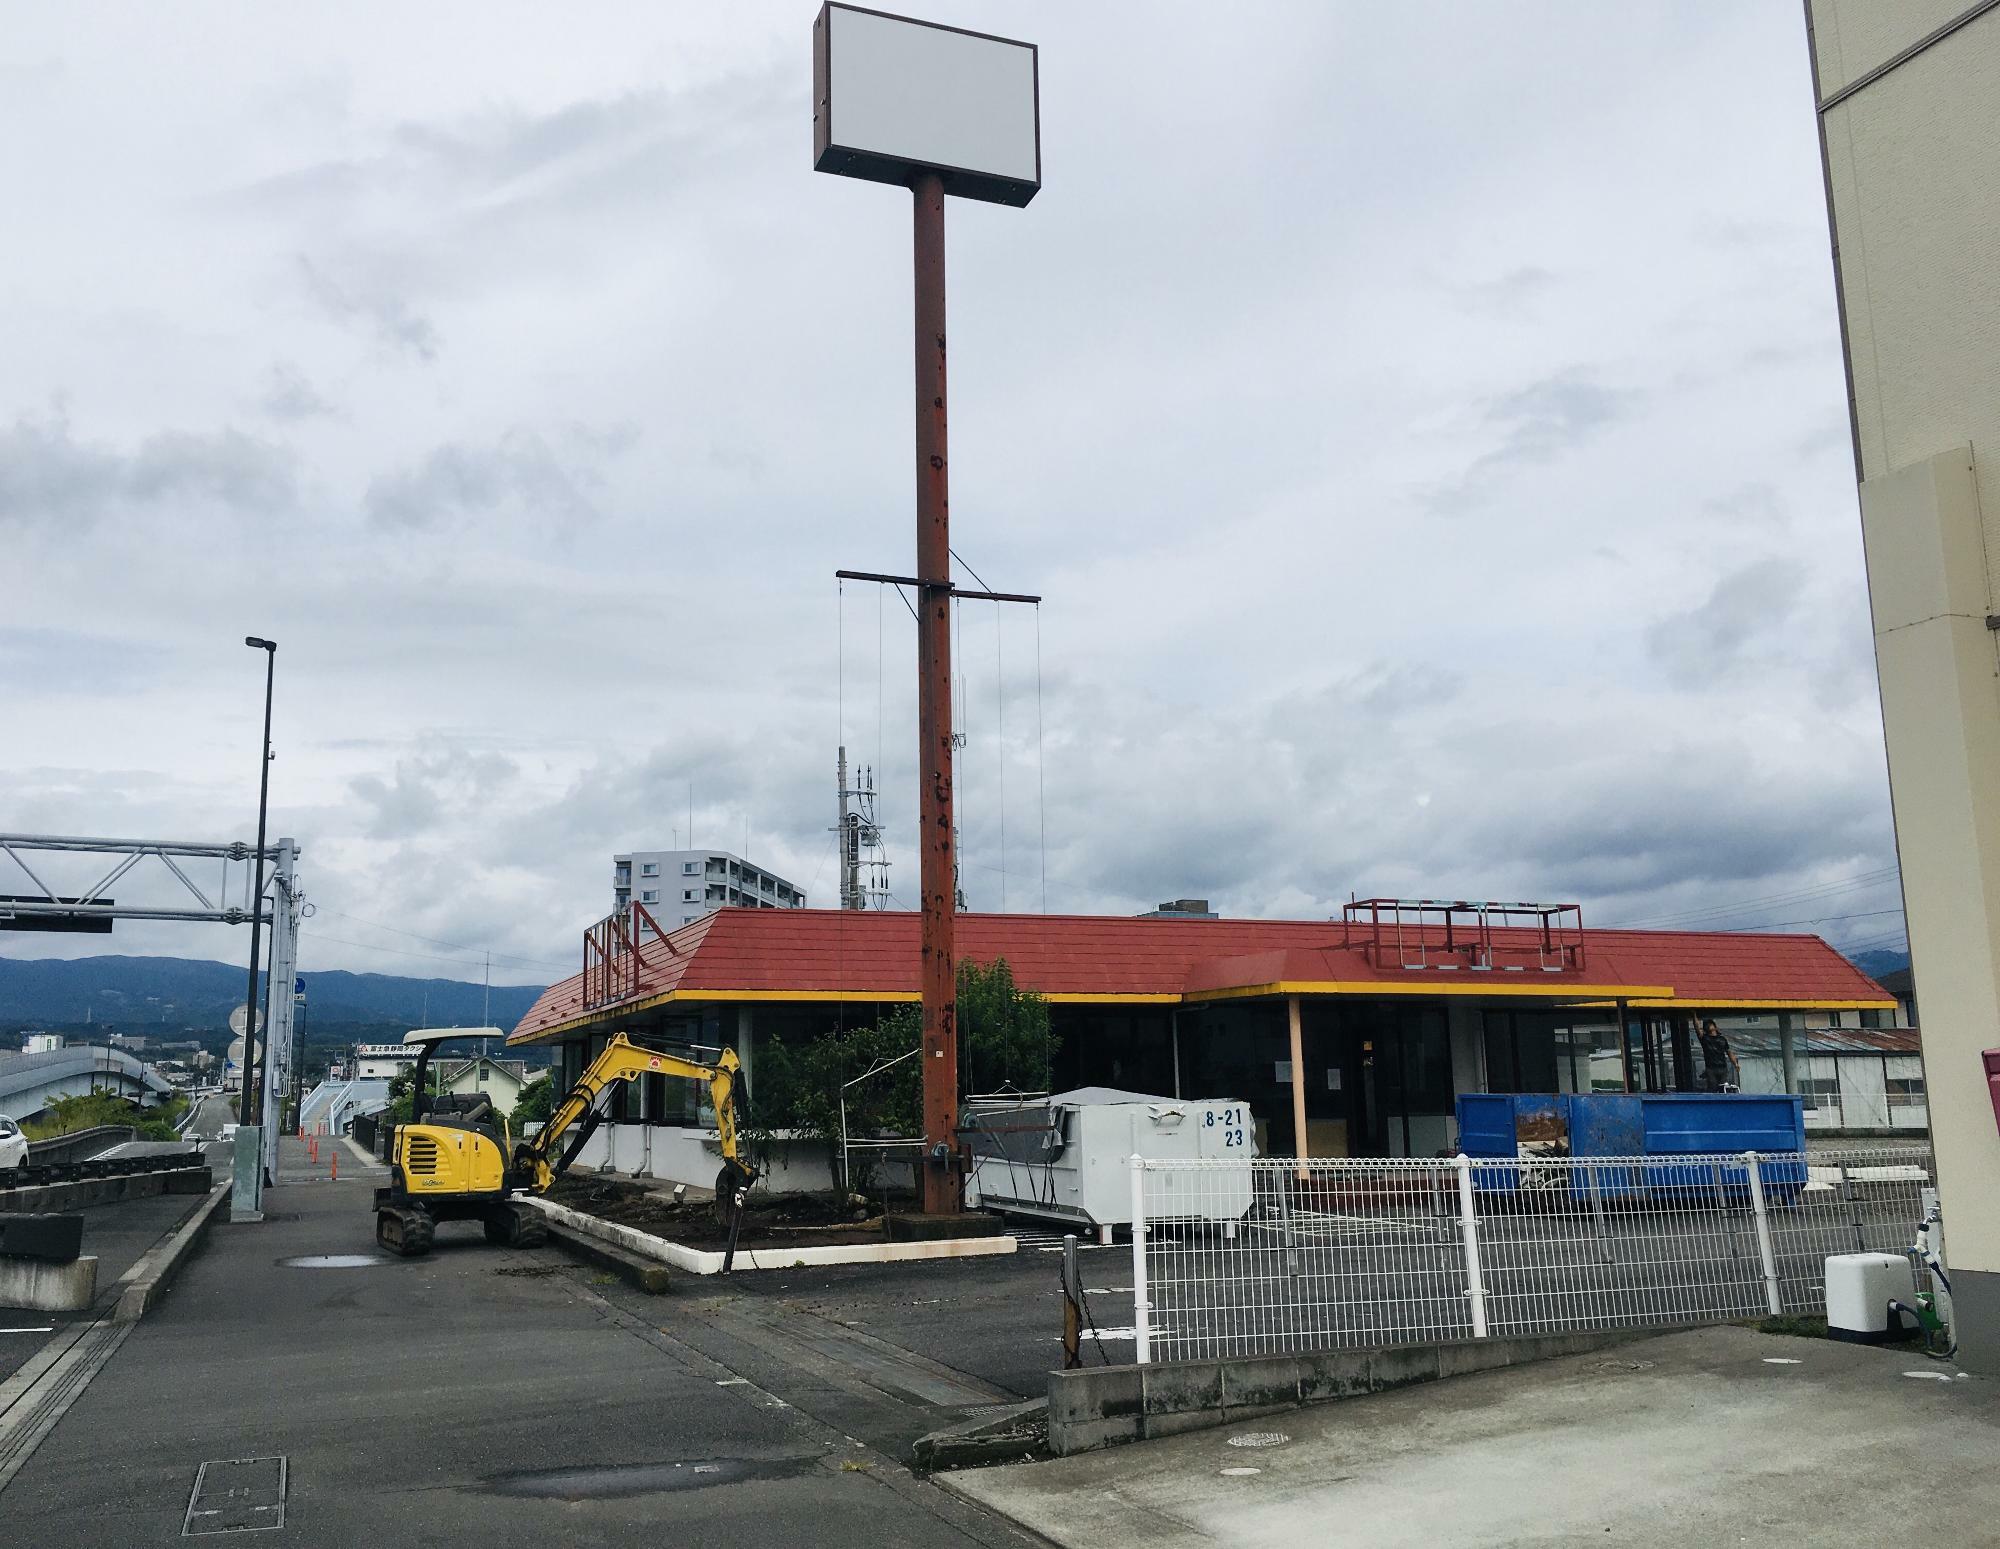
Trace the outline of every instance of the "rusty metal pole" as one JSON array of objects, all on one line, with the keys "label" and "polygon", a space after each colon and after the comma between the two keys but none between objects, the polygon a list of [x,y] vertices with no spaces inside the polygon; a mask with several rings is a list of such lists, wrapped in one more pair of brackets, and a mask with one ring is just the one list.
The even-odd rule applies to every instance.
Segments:
[{"label": "rusty metal pole", "polygon": [[955,854],[949,616],[950,574],[947,441],[944,189],[939,175],[925,172],[913,181],[917,514],[918,640],[921,837],[920,842],[923,1113],[925,1152],[920,1183],[924,1214],[944,1214],[960,1208],[954,1162],[957,1101]]}]

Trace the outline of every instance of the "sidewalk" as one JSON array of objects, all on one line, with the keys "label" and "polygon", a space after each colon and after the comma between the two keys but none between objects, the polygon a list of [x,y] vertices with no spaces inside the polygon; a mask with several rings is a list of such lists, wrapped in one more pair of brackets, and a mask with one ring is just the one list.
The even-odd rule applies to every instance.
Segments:
[{"label": "sidewalk", "polygon": [[1432,1549],[1589,1543],[1681,1549],[1714,1545],[1850,1546],[1897,1543],[1993,1544],[2000,1526],[2000,1383],[1963,1377],[1923,1357],[1721,1327],[1660,1337],[1603,1352],[1272,1415],[1236,1426],[1044,1463],[977,1470],[948,1476],[951,1487],[1062,1544],[1104,1549],[1178,1549],[1214,1545],[1283,1549],[1338,1539],[1380,1549]]}]

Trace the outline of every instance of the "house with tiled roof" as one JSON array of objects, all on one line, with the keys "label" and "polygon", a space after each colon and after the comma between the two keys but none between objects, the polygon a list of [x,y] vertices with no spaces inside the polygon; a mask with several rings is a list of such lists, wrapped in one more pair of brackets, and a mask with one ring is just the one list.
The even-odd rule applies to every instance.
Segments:
[{"label": "house with tiled roof", "polygon": [[[1090,1085],[1246,1101],[1255,1115],[1261,1151],[1283,1154],[1418,1156],[1451,1148],[1455,1095],[1475,1091],[1694,1090],[1698,1081],[1693,1027],[1704,1014],[1769,1014],[1784,1039],[1847,1012],[1894,1010],[1895,1000],[1817,936],[1587,929],[1573,908],[1367,900],[1332,921],[965,914],[956,923],[961,960],[1008,962],[1018,984],[1045,997],[1058,1041],[1056,1089]],[[561,1076],[573,1078],[612,1032],[739,1053],[754,1107],[758,1049],[874,1021],[892,1006],[919,1000],[919,918],[915,913],[722,909],[659,936],[600,928],[589,936],[584,971],[548,989],[511,1033],[509,1043],[556,1045]],[[612,1111],[580,1161],[700,1183],[714,1178],[713,1132],[692,1086],[656,1079],[614,1093]]]}]

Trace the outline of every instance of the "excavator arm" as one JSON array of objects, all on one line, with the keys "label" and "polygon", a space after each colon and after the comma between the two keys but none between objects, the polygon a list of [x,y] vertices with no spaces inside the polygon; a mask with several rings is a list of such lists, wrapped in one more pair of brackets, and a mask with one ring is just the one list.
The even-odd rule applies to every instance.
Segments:
[{"label": "excavator arm", "polygon": [[614,1083],[652,1075],[681,1077],[705,1084],[715,1114],[724,1164],[717,1185],[717,1207],[740,1206],[740,1197],[755,1175],[739,1158],[735,1104],[742,1066],[734,1050],[724,1048],[713,1065],[632,1044],[623,1033],[614,1035],[556,1107],[536,1138],[517,1146],[514,1159],[514,1186],[533,1194],[545,1193],[568,1167],[603,1118],[602,1094]]}]

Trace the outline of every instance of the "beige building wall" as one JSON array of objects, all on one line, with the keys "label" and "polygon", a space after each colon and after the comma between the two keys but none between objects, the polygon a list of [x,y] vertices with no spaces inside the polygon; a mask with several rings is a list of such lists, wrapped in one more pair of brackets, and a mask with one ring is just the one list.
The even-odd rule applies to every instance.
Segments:
[{"label": "beige building wall", "polygon": [[2000,558],[2000,4],[1967,0],[1806,0],[1845,340],[1879,680],[1945,1226],[1965,1364],[2000,1373],[2000,1139],[1980,1052],[2000,1045],[2000,639],[1986,622],[1997,610],[1995,561]]}]

